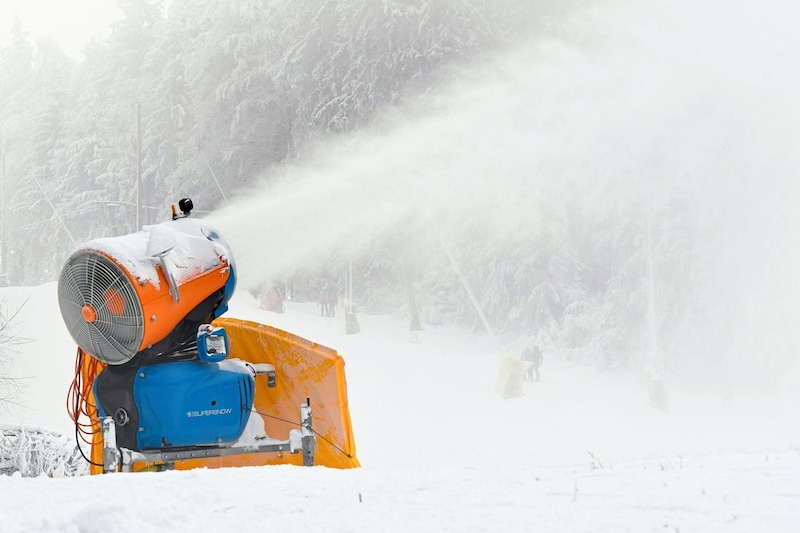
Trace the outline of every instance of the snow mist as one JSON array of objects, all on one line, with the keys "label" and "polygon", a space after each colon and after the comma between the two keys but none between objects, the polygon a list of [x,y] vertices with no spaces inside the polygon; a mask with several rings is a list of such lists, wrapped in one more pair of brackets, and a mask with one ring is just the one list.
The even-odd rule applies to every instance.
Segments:
[{"label": "snow mist", "polygon": [[796,177],[800,167],[796,146],[800,133],[798,33],[793,25],[800,12],[795,2],[772,0],[765,3],[681,1],[616,2],[551,21],[546,31],[455,72],[450,84],[401,108],[389,109],[372,128],[329,141],[295,163],[265,177],[267,182],[211,217],[236,251],[243,285],[252,287],[297,268],[313,266],[334,252],[357,251],[413,217],[445,240],[466,221],[478,221],[486,231],[535,233],[565,209],[593,210],[644,200],[653,212],[677,199],[691,210],[700,258],[714,282],[695,299],[712,301],[707,324],[697,324],[684,342],[712,364],[719,350],[738,352],[725,355],[734,365],[746,360],[767,362],[777,372],[785,370],[795,348],[790,333],[797,316],[793,299],[799,288],[798,220],[791,207],[797,202]]}]

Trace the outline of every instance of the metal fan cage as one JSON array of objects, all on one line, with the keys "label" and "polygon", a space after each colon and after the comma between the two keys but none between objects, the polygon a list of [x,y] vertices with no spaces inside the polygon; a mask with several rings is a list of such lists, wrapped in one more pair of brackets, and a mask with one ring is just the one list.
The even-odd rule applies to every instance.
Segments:
[{"label": "metal fan cage", "polygon": [[129,277],[119,266],[106,256],[92,251],[78,251],[70,257],[63,268],[58,283],[58,296],[61,313],[67,327],[74,340],[83,350],[110,365],[124,364],[136,354],[144,335],[144,323],[141,303]]}]

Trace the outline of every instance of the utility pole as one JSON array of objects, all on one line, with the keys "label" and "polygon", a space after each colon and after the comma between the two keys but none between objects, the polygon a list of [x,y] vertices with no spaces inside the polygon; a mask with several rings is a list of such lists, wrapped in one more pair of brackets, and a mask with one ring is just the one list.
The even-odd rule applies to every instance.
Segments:
[{"label": "utility pole", "polygon": [[6,199],[6,155],[8,143],[4,138],[1,148],[2,152],[2,186],[0,189],[0,285],[5,286],[7,273],[7,226]]},{"label": "utility pole", "polygon": [[[346,271],[345,285],[346,299],[347,303],[345,307],[345,331],[347,335],[356,334],[360,332],[360,326],[357,318],[355,305],[353,301],[353,247],[351,242],[348,246],[347,273]],[[342,142],[344,144],[346,140],[348,126],[349,124],[347,116],[342,118],[341,124]]]},{"label": "utility pole", "polygon": [[141,104],[137,100],[136,109],[137,136],[136,143],[136,204],[135,231],[141,230],[142,225],[141,204],[142,206],[141,161]]},{"label": "utility pole", "polygon": [[346,280],[345,288],[347,303],[345,307],[345,331],[347,335],[356,334],[360,331],[360,326],[357,319],[356,310],[353,301],[353,272],[352,249],[350,249],[348,253],[348,258]]},{"label": "utility pole", "polygon": [[648,385],[651,406],[664,412],[669,412],[669,406],[668,395],[664,379],[664,361],[659,349],[657,332],[656,307],[655,276],[652,235],[652,212],[650,183],[648,182],[645,219],[646,227],[645,241],[646,251],[646,273],[648,316],[648,341],[649,362]]}]

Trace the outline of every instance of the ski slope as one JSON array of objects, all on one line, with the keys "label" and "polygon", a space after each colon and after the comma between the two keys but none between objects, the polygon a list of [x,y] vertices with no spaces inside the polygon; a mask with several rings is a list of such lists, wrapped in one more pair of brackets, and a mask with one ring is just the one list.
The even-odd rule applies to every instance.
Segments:
[{"label": "ski slope", "polygon": [[[796,531],[799,527],[800,426],[789,408],[797,404],[797,395],[735,391],[700,393],[671,388],[669,414],[649,408],[645,379],[633,374],[602,372],[575,366],[546,352],[541,382],[525,383],[523,397],[503,399],[494,388],[503,359],[512,354],[495,340],[446,328],[426,328],[418,345],[408,342],[407,324],[392,317],[359,315],[360,334],[346,336],[342,319],[321,317],[316,305],[287,302],[285,315],[262,311],[248,293],[239,291],[227,315],[271,324],[334,348],[345,357],[350,405],[360,469],[346,471],[285,466],[64,478],[0,477],[0,521],[4,532],[196,531],[200,532],[303,529],[313,531],[754,531]],[[55,284],[4,289],[5,309],[20,309],[14,333],[32,339],[14,359],[12,375],[26,379],[26,386],[13,413],[3,412],[0,423],[24,423],[69,433],[70,425],[64,405],[75,349],[58,312]]]}]

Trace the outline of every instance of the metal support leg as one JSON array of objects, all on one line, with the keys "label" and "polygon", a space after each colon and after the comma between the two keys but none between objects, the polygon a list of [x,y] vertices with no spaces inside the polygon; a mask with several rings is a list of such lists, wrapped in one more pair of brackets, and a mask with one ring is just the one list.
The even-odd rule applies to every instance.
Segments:
[{"label": "metal support leg", "polygon": [[120,460],[120,454],[116,442],[116,436],[115,423],[113,418],[109,416],[102,419],[103,451],[103,473],[116,473]]},{"label": "metal support leg", "polygon": [[316,442],[312,427],[312,412],[309,398],[306,399],[306,404],[302,405],[300,409],[303,462],[303,466],[314,466],[314,459],[316,447]]},{"label": "metal support leg", "polygon": [[193,459],[203,459],[255,453],[303,453],[303,466],[314,466],[316,447],[316,437],[312,428],[312,411],[308,397],[306,403],[300,406],[300,429],[291,429],[288,441],[271,441],[265,444],[227,447],[223,446],[201,446],[145,450],[132,450],[116,447],[115,424],[113,418],[107,416],[102,422],[104,445],[104,473],[119,472],[132,472],[134,463],[163,463],[157,466],[159,471],[173,469],[175,462]]}]

